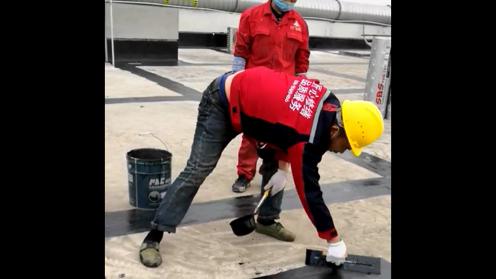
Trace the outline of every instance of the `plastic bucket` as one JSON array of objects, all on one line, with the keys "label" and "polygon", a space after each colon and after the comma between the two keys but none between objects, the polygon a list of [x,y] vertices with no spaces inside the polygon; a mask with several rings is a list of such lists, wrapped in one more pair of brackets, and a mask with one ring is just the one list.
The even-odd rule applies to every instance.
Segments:
[{"label": "plastic bucket", "polygon": [[128,152],[126,157],[127,159],[128,173],[129,201],[132,206],[144,209],[154,209],[158,207],[161,201],[162,193],[166,191],[171,182],[171,164],[172,154],[166,150],[146,148],[135,149]]}]

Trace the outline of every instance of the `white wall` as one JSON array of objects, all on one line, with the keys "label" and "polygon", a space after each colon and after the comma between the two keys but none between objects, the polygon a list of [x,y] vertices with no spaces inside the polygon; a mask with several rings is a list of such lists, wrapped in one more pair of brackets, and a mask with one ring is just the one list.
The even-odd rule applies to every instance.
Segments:
[{"label": "white wall", "polygon": [[[114,38],[127,39],[153,39],[177,41],[178,37],[179,14],[177,10],[163,7],[125,4],[121,3],[113,3],[113,16]],[[106,37],[110,39],[110,4],[106,3],[106,19],[105,23]]]},{"label": "white wall", "polygon": [[234,13],[219,11],[196,10],[186,9],[179,9],[179,32],[217,33],[226,33],[229,26],[235,27],[238,26],[240,15],[239,13]]}]

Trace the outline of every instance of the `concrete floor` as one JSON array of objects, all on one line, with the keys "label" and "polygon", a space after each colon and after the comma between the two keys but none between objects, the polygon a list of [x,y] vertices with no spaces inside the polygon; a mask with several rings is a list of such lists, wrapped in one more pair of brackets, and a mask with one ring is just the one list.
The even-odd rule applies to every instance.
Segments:
[{"label": "concrete floor", "polygon": [[[172,179],[176,177],[185,165],[191,146],[196,119],[198,102],[201,93],[214,78],[230,69],[231,55],[219,51],[208,49],[179,49],[179,66],[135,66],[139,70],[160,79],[187,87],[193,95],[184,94],[144,76],[106,64],[105,147],[105,213],[124,211],[134,209],[129,204],[126,159],[126,152],[133,149],[147,147],[166,149],[172,153]],[[301,207],[283,211],[281,220],[285,226],[297,234],[295,243],[284,243],[255,233],[240,238],[233,235],[230,229],[228,219],[193,224],[180,227],[176,234],[165,235],[161,247],[165,263],[157,269],[149,269],[139,263],[138,253],[139,245],[146,233],[129,234],[121,236],[107,237],[105,250],[106,278],[250,278],[268,275],[304,266],[305,249],[326,249],[326,243],[317,237],[315,230]],[[379,257],[391,262],[390,227],[390,194],[338,202],[328,203],[338,229],[347,243],[349,253]],[[363,99],[368,63],[368,58],[340,55],[334,51],[311,51],[309,77],[318,78],[322,84],[336,92],[339,99]],[[215,170],[206,180],[193,200],[193,204],[222,200],[259,193],[260,176],[254,177],[253,185],[246,193],[236,194],[231,191],[231,185],[236,177],[237,152],[240,142],[239,136],[225,150]],[[327,153],[320,164],[321,184],[328,188],[339,182],[384,178],[384,174],[350,160],[345,156]],[[385,134],[375,143],[363,151],[390,164],[390,120],[385,120]],[[285,191],[295,191],[292,183]],[[118,99],[123,100],[119,103],[110,102]],[[158,97],[150,102],[150,97]]]}]

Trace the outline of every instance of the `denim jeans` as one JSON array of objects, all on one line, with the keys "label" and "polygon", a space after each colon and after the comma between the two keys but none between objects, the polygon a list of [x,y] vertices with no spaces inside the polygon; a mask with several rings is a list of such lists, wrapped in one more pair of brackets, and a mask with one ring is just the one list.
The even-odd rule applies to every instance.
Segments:
[{"label": "denim jeans", "polygon": [[[197,123],[190,155],[185,168],[168,188],[157,210],[154,218],[151,223],[151,227],[160,231],[175,232],[177,225],[181,222],[190,206],[195,195],[206,178],[214,169],[224,149],[229,143],[238,133],[232,129],[229,116],[228,109],[221,101],[219,94],[219,88],[220,78],[217,78],[210,84],[204,92],[198,110],[198,114]],[[282,197],[282,193],[280,199],[276,196],[267,199],[260,210],[259,216],[264,216],[270,218],[279,216]]]},{"label": "denim jeans", "polygon": [[228,111],[227,107],[221,103],[219,95],[219,78],[216,78],[207,88],[204,92],[198,110],[197,123],[190,155],[185,168],[168,188],[157,210],[154,218],[152,222],[152,228],[157,229],[162,231],[175,232],[176,226],[181,222],[190,206],[200,186],[206,178],[214,169],[224,149],[228,144],[237,134],[231,127]]}]

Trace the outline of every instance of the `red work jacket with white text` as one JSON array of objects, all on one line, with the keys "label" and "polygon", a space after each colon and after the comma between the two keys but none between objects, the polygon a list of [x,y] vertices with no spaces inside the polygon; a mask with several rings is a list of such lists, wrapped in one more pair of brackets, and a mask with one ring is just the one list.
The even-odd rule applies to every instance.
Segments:
[{"label": "red work jacket with white text", "polygon": [[249,8],[241,14],[236,40],[234,55],[245,58],[246,62],[245,68],[247,69],[258,66],[263,66],[293,75],[297,73],[307,73],[309,64],[308,29],[304,20],[294,9],[288,12],[282,17],[280,22],[277,22],[275,16],[271,13],[270,0],[267,3]]},{"label": "red work jacket with white text", "polygon": [[307,214],[315,226],[320,237],[324,239],[331,239],[337,235],[330,213],[323,199],[319,184],[318,164],[321,160],[324,153],[329,150],[330,140],[330,125],[335,122],[336,112],[340,107],[340,102],[332,92],[317,82],[317,81],[272,70],[265,67],[256,67],[245,70],[234,77],[231,84],[229,106],[231,120],[234,129],[259,141],[278,147],[284,154],[284,160],[290,162],[294,181],[298,195]]}]

